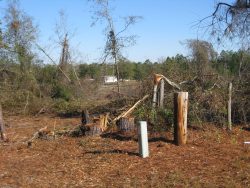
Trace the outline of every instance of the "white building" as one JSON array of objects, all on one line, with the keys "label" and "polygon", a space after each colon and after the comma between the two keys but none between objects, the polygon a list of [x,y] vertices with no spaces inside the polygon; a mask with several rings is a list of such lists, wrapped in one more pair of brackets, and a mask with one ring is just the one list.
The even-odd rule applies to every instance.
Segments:
[{"label": "white building", "polygon": [[117,81],[117,77],[115,76],[104,76],[104,83],[107,84],[116,83]]}]

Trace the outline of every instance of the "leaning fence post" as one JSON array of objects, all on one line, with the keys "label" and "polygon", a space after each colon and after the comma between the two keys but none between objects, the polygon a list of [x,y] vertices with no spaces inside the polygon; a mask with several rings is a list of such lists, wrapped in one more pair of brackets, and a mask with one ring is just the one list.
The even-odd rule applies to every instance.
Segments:
[{"label": "leaning fence post", "polygon": [[177,145],[181,145],[186,144],[187,140],[187,121],[188,103],[188,92],[179,92],[174,94],[174,140]]},{"label": "leaning fence post", "polygon": [[231,114],[231,103],[232,89],[232,84],[230,81],[229,86],[228,93],[229,91],[228,96],[228,129],[231,130],[232,130]]},{"label": "leaning fence post", "polygon": [[145,121],[140,121],[139,124],[138,133],[139,149],[139,154],[144,158],[148,157],[149,156],[148,141],[147,124],[147,122]]}]

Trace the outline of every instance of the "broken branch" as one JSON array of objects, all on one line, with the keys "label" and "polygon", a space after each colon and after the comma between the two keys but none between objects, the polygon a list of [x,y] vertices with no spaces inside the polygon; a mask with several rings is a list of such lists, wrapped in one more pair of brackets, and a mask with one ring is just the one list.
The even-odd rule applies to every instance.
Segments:
[{"label": "broken branch", "polygon": [[46,131],[47,131],[47,126],[44,127],[40,129],[36,132],[34,133],[32,138],[31,139],[27,141],[28,146],[30,147],[32,144],[34,139],[38,138],[40,134]]},{"label": "broken branch", "polygon": [[149,95],[145,95],[143,98],[138,101],[130,108],[126,111],[121,114],[112,121],[114,123],[121,118],[124,117],[128,116],[133,110],[145,100],[149,97]]}]

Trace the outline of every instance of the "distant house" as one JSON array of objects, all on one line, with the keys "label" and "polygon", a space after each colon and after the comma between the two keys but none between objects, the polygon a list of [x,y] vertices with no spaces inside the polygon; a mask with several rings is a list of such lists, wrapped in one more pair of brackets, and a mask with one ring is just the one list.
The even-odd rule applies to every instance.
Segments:
[{"label": "distant house", "polygon": [[117,77],[115,76],[104,76],[104,84],[110,84],[118,82],[117,81]]}]

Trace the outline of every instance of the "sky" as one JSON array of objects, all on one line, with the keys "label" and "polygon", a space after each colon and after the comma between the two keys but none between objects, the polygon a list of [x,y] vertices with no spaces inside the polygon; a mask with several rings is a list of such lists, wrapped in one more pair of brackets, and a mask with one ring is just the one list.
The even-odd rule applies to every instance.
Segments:
[{"label": "sky", "polygon": [[[115,24],[116,32],[122,28],[122,18],[128,16],[141,16],[144,18],[130,28],[123,34],[128,35],[137,35],[136,41],[136,45],[122,49],[122,55],[132,61],[143,62],[147,59],[153,62],[170,56],[174,56],[179,53],[180,54],[188,55],[189,52],[184,44],[187,39],[193,39],[210,40],[204,31],[199,30],[195,25],[197,21],[211,14],[215,7],[217,1],[213,0],[111,0],[112,14]],[[47,50],[50,55],[58,60],[60,53],[60,48],[57,44],[58,41],[55,32],[55,26],[59,19],[59,11],[63,10],[66,15],[67,25],[72,34],[70,41],[70,45],[74,52],[72,56],[84,62],[97,62],[103,54],[103,50],[106,40],[104,34],[105,23],[98,23],[94,26],[90,26],[93,21],[93,4],[86,0],[20,0],[20,8],[33,18],[34,23],[38,26],[39,34],[38,43]],[[2,19],[9,0],[0,0],[0,16]],[[219,50],[220,47],[215,46],[215,50]],[[230,0],[223,1],[230,3]]]}]

